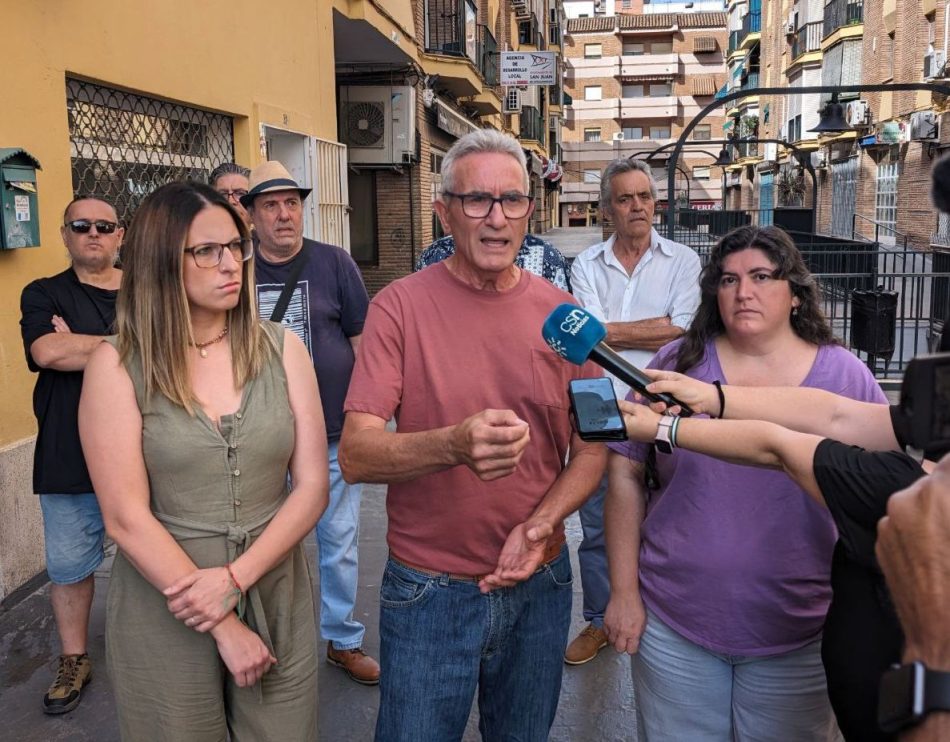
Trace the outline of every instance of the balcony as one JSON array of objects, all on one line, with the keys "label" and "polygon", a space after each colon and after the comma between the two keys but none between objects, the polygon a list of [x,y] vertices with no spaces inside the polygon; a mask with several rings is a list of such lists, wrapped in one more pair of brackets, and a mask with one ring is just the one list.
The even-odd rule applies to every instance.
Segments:
[{"label": "balcony", "polygon": [[739,49],[741,40],[743,33],[741,29],[731,31],[729,35],[728,50],[728,54],[731,54]]},{"label": "balcony", "polygon": [[759,153],[759,142],[740,141],[736,146],[738,158],[739,159],[758,157]]},{"label": "balcony", "polygon": [[823,38],[829,36],[838,28],[850,25],[855,25],[863,23],[863,0],[833,0],[824,7]]},{"label": "balcony", "polygon": [[539,110],[532,106],[523,106],[520,116],[520,129],[519,138],[523,140],[531,140],[539,142],[543,145],[544,139],[544,132],[543,119]]},{"label": "balcony", "polygon": [[753,11],[745,15],[742,20],[742,28],[740,35],[739,48],[741,49],[751,45],[752,41],[757,40],[761,26],[761,11]]},{"label": "balcony", "polygon": [[478,66],[487,86],[492,87],[499,85],[497,42],[487,26],[479,24],[478,29]]},{"label": "balcony", "polygon": [[618,75],[623,78],[629,78],[668,75],[672,78],[679,73],[679,54],[675,53],[668,54],[625,55],[620,57],[619,70]]},{"label": "balcony", "polygon": [[553,23],[549,25],[549,30],[548,43],[550,47],[555,47],[560,49],[562,45],[561,33],[561,29],[559,25]]},{"label": "balcony", "polygon": [[624,119],[643,118],[675,118],[678,114],[678,99],[674,96],[666,96],[664,97],[646,97],[624,98],[620,99],[620,118]]},{"label": "balcony", "polygon": [[793,62],[806,53],[820,51],[824,25],[822,21],[816,21],[804,25],[797,30],[793,38],[791,46],[791,60]]},{"label": "balcony", "polygon": [[441,55],[444,59],[431,61],[424,66],[428,74],[439,74],[440,81],[455,97],[468,97],[481,93],[483,85],[481,76],[482,66],[477,34],[475,5],[469,0],[425,0],[425,51],[430,54]]},{"label": "balcony", "polygon": [[560,85],[553,85],[548,88],[549,91],[548,96],[549,107],[560,107],[564,105],[564,95],[563,90]]},{"label": "balcony", "polygon": [[750,70],[742,79],[739,87],[742,91],[759,87],[759,82],[760,78],[758,70]]},{"label": "balcony", "polygon": [[518,21],[518,41],[520,47],[533,47],[537,50],[544,50],[546,46],[544,35],[541,33],[537,17],[533,12],[528,19]]}]

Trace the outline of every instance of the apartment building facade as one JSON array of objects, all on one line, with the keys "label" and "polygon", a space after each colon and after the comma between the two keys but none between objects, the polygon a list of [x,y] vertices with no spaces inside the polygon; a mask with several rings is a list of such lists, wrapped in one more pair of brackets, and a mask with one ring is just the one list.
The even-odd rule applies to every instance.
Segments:
[{"label": "apartment building facade", "polygon": [[[561,201],[562,224],[589,224],[597,222],[600,175],[608,162],[618,157],[644,156],[662,145],[670,143],[713,97],[724,81],[727,40],[725,13],[641,14],[641,6],[621,15],[568,19],[564,48],[565,62],[565,89],[572,102],[566,106],[563,139],[565,173]],[[721,169],[713,165],[720,145],[701,145],[705,141],[721,138],[723,117],[719,114],[708,117],[694,130],[679,167],[674,197],[697,208],[718,208],[722,197]],[[665,177],[657,170],[660,208],[668,202]],[[664,158],[658,154],[650,162],[660,169]]]},{"label": "apartment building facade", "polygon": [[511,133],[520,140],[529,162],[530,190],[536,205],[529,230],[541,234],[558,223],[560,132],[563,99],[560,81],[554,86],[503,87],[500,83],[500,56],[503,51],[553,52],[560,61],[563,10],[559,0],[400,0],[392,2],[341,0],[334,8],[334,26],[340,141],[347,145],[348,188],[353,217],[350,221],[351,248],[371,295],[393,280],[410,273],[421,251],[443,232],[430,204],[441,192],[441,163],[447,151],[457,139],[475,128],[490,127]]},{"label": "apartment building facade", "polygon": [[[832,102],[832,93],[743,97],[727,106],[728,126],[740,126],[740,134],[784,140],[806,154],[817,174],[817,231],[823,234],[849,239],[856,235],[927,250],[933,244],[950,244],[950,224],[931,207],[928,196],[931,166],[950,139],[950,131],[945,131],[945,99],[928,91],[840,94],[834,96],[850,129],[842,132],[813,132],[825,107]],[[729,3],[729,90],[758,87],[788,87],[893,83],[944,80],[947,41],[946,4],[933,0],[800,0],[796,3],[741,1]],[[812,182],[793,151],[779,144],[741,145],[736,163],[727,169],[727,208],[761,209],[760,220],[775,206],[797,205],[812,206]]]}]

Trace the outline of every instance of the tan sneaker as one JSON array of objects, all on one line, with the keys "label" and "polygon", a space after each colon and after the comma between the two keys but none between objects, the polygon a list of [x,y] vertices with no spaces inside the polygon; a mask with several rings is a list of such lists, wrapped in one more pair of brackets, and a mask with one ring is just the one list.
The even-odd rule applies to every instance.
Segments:
[{"label": "tan sneaker", "polygon": [[43,698],[43,711],[48,714],[60,714],[70,712],[79,705],[83,688],[91,679],[91,663],[86,653],[81,655],[60,655],[56,677]]},{"label": "tan sneaker", "polygon": [[328,641],[326,663],[342,668],[353,681],[365,685],[378,685],[380,676],[380,668],[378,663],[360,648],[341,650],[336,649],[332,646],[332,642]]},{"label": "tan sneaker", "polygon": [[592,624],[588,624],[568,646],[564,656],[565,663],[571,665],[579,665],[584,664],[594,659],[600,650],[607,645],[607,636],[603,629],[596,627]]}]

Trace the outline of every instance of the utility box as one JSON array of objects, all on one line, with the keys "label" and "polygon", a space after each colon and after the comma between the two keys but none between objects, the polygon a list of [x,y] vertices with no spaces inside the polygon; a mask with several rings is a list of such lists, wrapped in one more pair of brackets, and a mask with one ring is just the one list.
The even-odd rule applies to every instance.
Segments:
[{"label": "utility box", "polygon": [[897,291],[889,291],[880,288],[873,290],[854,290],[851,294],[852,309],[851,326],[851,346],[855,349],[866,353],[871,357],[879,357],[889,360],[895,351],[896,314],[898,295]]},{"label": "utility box", "polygon": [[15,148],[0,148],[0,248],[9,249],[40,246],[40,240],[36,171],[41,169],[39,161],[23,149]]}]

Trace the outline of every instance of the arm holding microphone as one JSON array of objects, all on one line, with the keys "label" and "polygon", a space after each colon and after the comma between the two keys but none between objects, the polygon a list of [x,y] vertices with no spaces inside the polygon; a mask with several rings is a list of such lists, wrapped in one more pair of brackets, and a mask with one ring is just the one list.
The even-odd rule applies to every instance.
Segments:
[{"label": "arm holding microphone", "polygon": [[830,438],[871,450],[899,450],[888,405],[859,401],[813,387],[745,387],[722,385],[722,396],[714,385],[671,371],[647,369],[642,372],[651,379],[646,389],[657,394],[668,394],[688,404],[695,412],[731,419],[752,419],[771,422],[794,431]]}]

